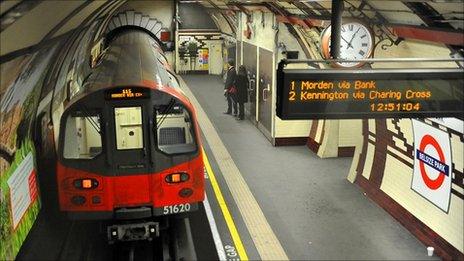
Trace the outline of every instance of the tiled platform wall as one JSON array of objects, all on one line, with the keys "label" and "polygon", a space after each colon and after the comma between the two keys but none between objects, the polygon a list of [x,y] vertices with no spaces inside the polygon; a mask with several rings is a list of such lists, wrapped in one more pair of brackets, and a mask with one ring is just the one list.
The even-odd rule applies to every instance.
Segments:
[{"label": "tiled platform wall", "polygon": [[364,142],[357,164],[355,182],[364,190],[368,196],[388,212],[420,240],[426,245],[435,247],[436,253],[444,259],[464,260],[464,211],[463,156],[464,138],[463,134],[425,119],[425,122],[448,132],[450,137],[452,154],[452,180],[450,208],[447,214],[411,189],[414,155],[413,157],[414,144],[411,119],[388,119],[386,120],[364,120],[362,130]]}]

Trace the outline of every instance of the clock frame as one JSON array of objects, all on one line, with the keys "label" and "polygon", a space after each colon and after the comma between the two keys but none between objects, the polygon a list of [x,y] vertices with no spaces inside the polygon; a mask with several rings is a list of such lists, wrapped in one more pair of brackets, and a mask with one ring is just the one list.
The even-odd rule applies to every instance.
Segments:
[{"label": "clock frame", "polygon": [[[342,22],[342,27],[352,24],[359,25],[356,27],[361,27],[365,28],[366,37],[368,37],[370,41],[370,47],[368,44],[368,51],[363,53],[361,59],[365,59],[371,57],[373,53],[374,49],[375,43],[374,35],[372,29],[365,23],[359,20],[352,19],[348,19]],[[331,59],[330,52],[331,24],[322,31],[321,36],[321,49],[322,55],[324,59]],[[362,62],[354,63],[350,62],[349,64],[345,63],[333,62],[332,65],[336,67],[343,68],[358,68],[364,65],[366,62]],[[343,50],[340,50],[341,58],[342,56]]]}]

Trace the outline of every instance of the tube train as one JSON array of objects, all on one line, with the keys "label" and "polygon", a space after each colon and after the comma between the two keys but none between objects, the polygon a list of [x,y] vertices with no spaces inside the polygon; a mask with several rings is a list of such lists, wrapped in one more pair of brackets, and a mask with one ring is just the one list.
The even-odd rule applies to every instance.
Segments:
[{"label": "tube train", "polygon": [[159,223],[153,221],[153,217],[182,213],[196,210],[199,204],[204,198],[204,168],[199,130],[193,106],[178,87],[178,83],[167,62],[157,41],[145,32],[133,30],[120,31],[108,40],[106,48],[95,67],[79,88],[67,88],[66,92],[67,97],[60,108],[52,112],[53,115],[60,114],[59,127],[55,129],[57,161],[56,170],[59,203],[61,211],[66,212],[71,219],[112,220],[112,225],[108,227],[108,236],[111,241],[149,239],[159,234]]}]

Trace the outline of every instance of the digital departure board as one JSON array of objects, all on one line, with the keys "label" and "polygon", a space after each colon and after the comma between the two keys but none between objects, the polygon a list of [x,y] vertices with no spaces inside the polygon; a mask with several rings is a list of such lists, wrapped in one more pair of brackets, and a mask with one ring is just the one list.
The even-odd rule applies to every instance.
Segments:
[{"label": "digital departure board", "polygon": [[113,88],[109,90],[106,91],[106,95],[105,96],[107,100],[122,100],[135,99],[139,99],[148,98],[150,95],[150,89],[146,88],[134,87],[119,87],[117,88]]},{"label": "digital departure board", "polygon": [[279,66],[277,81],[277,116],[284,120],[293,119],[339,119],[403,117],[462,117],[463,110],[464,69],[401,69],[337,70],[332,69],[322,70],[309,69],[305,70],[285,69]]}]

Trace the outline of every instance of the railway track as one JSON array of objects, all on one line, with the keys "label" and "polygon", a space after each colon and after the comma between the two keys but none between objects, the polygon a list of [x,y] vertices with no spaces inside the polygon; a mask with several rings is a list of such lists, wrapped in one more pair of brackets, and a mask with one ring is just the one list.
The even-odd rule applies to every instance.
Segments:
[{"label": "railway track", "polygon": [[70,221],[64,216],[60,216],[58,212],[42,213],[36,222],[17,258],[18,261],[41,260],[125,260],[215,260],[219,259],[203,206],[200,205],[199,211],[192,212],[186,217],[167,218],[167,222],[160,222],[160,236],[151,241],[120,242],[113,244],[108,244],[106,227],[108,224],[92,221]]},{"label": "railway track", "polygon": [[73,222],[71,225],[62,248],[57,259],[60,260],[106,260],[129,261],[137,260],[152,261],[193,260],[197,259],[190,228],[190,222],[188,218],[169,218],[165,223],[161,229],[160,236],[152,240],[123,242],[119,242],[112,244],[107,244],[104,226],[106,225],[88,222]]}]

